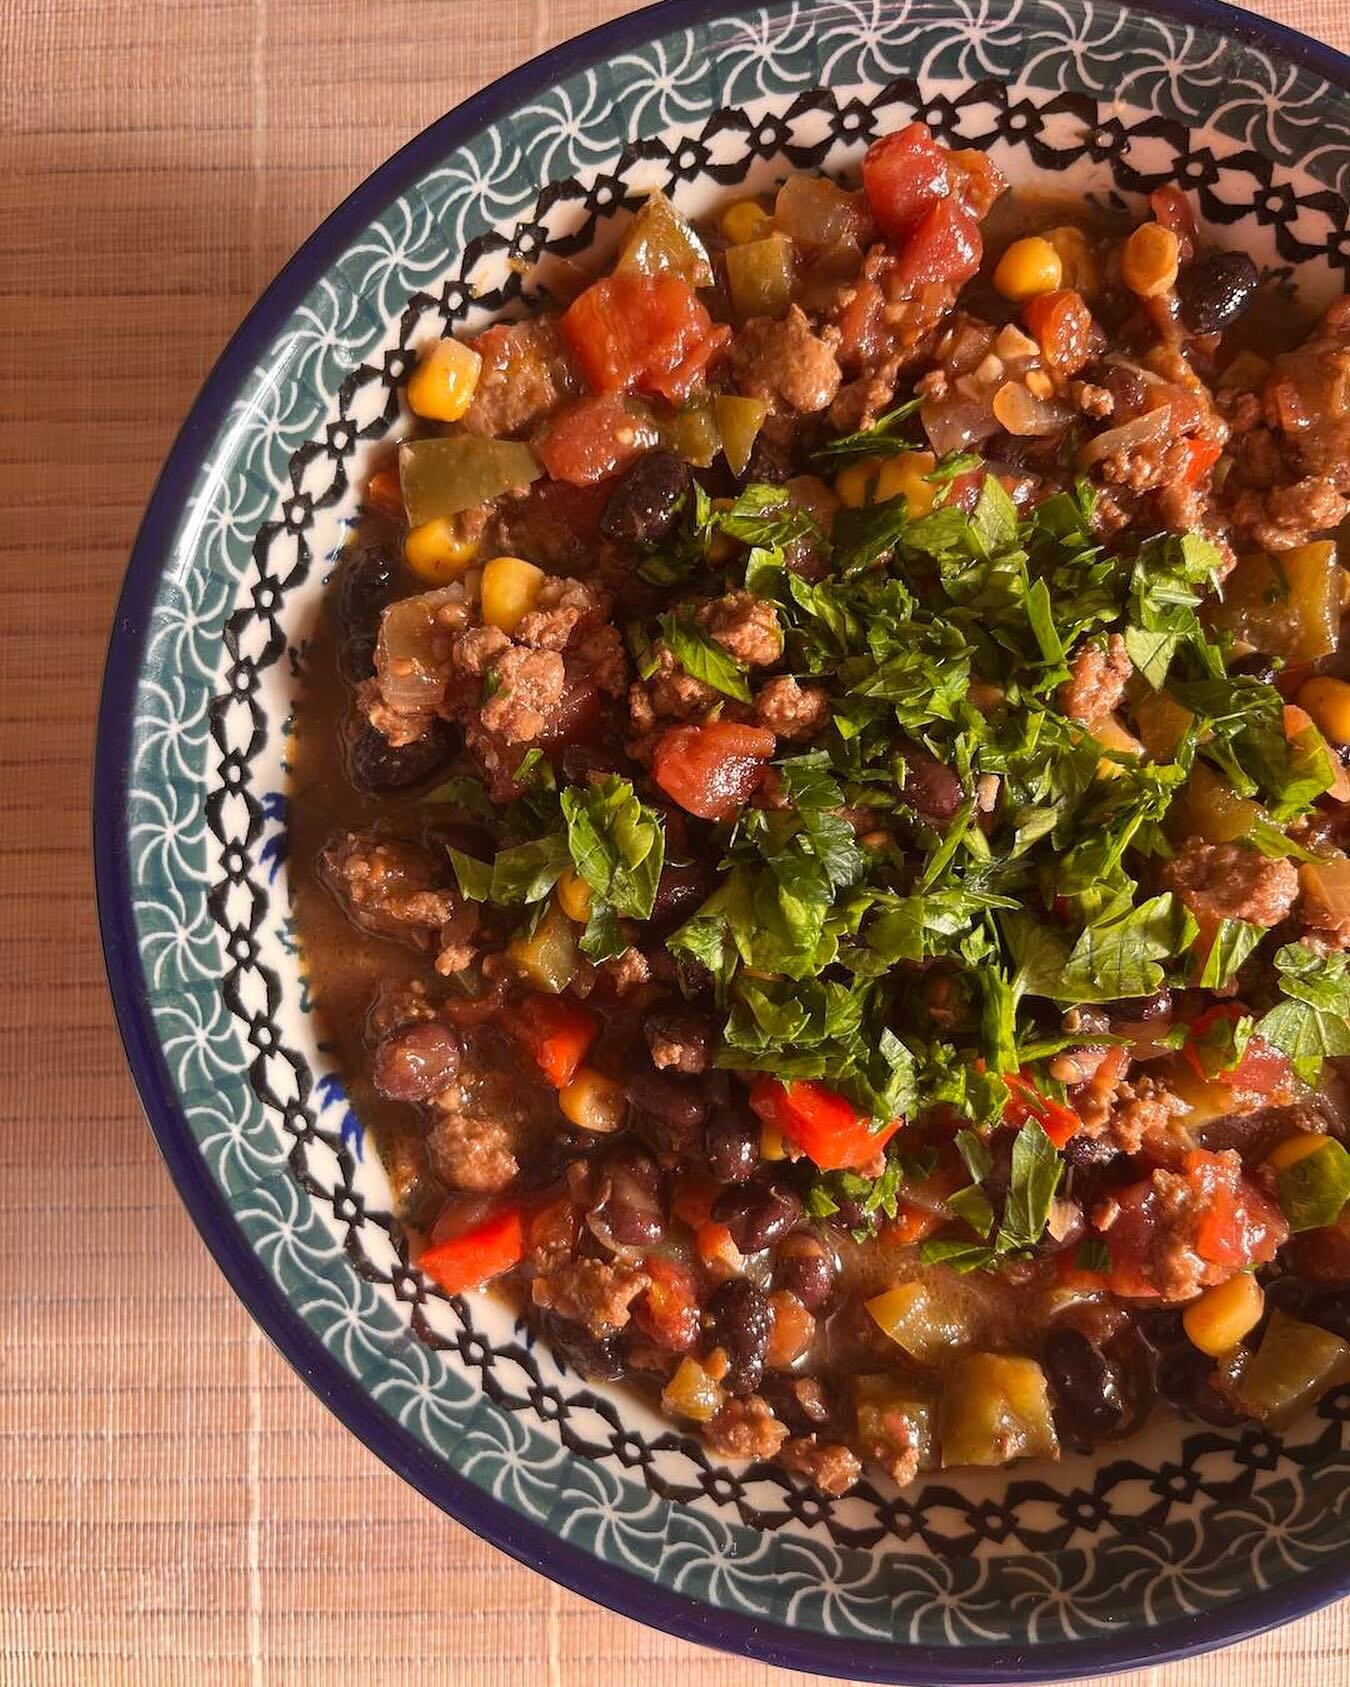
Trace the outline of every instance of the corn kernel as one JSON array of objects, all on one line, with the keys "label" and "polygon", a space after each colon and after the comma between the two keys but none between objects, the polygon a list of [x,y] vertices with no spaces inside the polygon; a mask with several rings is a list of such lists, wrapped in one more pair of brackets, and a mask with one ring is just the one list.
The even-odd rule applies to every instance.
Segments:
[{"label": "corn kernel", "polygon": [[1013,242],[1003,254],[995,270],[993,279],[996,290],[1008,300],[1019,303],[1041,295],[1057,291],[1062,285],[1063,267],[1058,251],[1048,240],[1040,237],[1028,237]]},{"label": "corn kernel", "polygon": [[404,558],[410,570],[423,582],[432,586],[444,585],[463,574],[476,557],[479,544],[478,539],[467,537],[454,517],[439,517],[410,529],[404,540]]},{"label": "corn kernel", "polygon": [[835,492],[846,508],[861,508],[867,504],[881,465],[881,458],[866,458],[850,465],[839,472],[834,484]]},{"label": "corn kernel", "polygon": [[734,203],[722,214],[719,224],[720,231],[729,243],[739,245],[765,238],[771,231],[772,218],[762,206],[753,200],[745,200]]},{"label": "corn kernel", "polygon": [[1290,1136],[1279,1143],[1267,1156],[1267,1162],[1276,1172],[1283,1171],[1320,1150],[1329,1139],[1323,1133],[1303,1132]]},{"label": "corn kernel", "polygon": [[589,921],[593,903],[593,895],[590,885],[569,867],[560,876],[557,886],[557,896],[560,907],[570,920],[583,925]]},{"label": "corn kernel", "polygon": [[1061,262],[1063,286],[1072,289],[1089,299],[1097,290],[1099,283],[1098,266],[1090,243],[1082,230],[1071,225],[1062,225],[1046,231],[1043,237],[1055,250]]},{"label": "corn kernel", "polygon": [[905,452],[885,461],[878,474],[875,495],[876,501],[883,502],[903,494],[906,498],[907,512],[911,519],[918,519],[931,513],[937,489],[925,477],[936,469],[936,456],[930,452]]},{"label": "corn kernel", "polygon": [[1261,1320],[1264,1304],[1264,1293],[1252,1273],[1241,1272],[1222,1284],[1210,1289],[1185,1308],[1182,1317],[1184,1329],[1191,1342],[1204,1353],[1217,1358],[1229,1352]]},{"label": "corn kernel", "polygon": [[1177,235],[1159,223],[1145,223],[1136,228],[1126,241],[1122,254],[1122,278],[1129,289],[1141,298],[1159,298],[1170,291],[1177,279],[1180,257],[1180,249]]},{"label": "corn kernel", "polygon": [[[1093,727],[1093,735],[1104,748],[1117,753],[1137,757],[1143,755],[1143,744],[1114,717],[1110,717]],[[1119,761],[1104,756],[1099,761],[1097,772],[1100,778],[1117,778],[1126,770]]]},{"label": "corn kernel", "polygon": [[434,343],[424,355],[409,381],[407,391],[410,406],[417,415],[427,419],[447,422],[459,420],[472,405],[481,370],[481,357],[477,352],[453,339],[443,339]]},{"label": "corn kernel", "polygon": [[1300,689],[1297,697],[1298,703],[1311,717],[1313,721],[1326,737],[1339,744],[1350,744],[1350,684],[1343,680],[1329,676],[1317,676],[1307,681]]},{"label": "corn kernel", "polygon": [[559,1106],[565,1117],[577,1127],[598,1134],[608,1134],[620,1129],[626,1116],[627,1104],[624,1090],[618,1083],[592,1068],[582,1066],[572,1081],[558,1093]]},{"label": "corn kernel", "polygon": [[482,617],[485,624],[497,627],[508,634],[513,633],[527,614],[534,610],[547,575],[535,565],[516,557],[502,556],[491,559],[484,567],[481,588]]},{"label": "corn kernel", "polygon": [[786,1158],[786,1149],[781,1132],[775,1126],[765,1123],[761,1125],[760,1142],[760,1158],[764,1161],[780,1161]]}]

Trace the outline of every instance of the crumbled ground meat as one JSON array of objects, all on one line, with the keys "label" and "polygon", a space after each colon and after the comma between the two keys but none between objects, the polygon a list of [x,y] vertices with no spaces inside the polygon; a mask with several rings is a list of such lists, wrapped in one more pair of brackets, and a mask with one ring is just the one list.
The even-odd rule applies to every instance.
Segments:
[{"label": "crumbled ground meat", "polygon": [[560,1317],[584,1324],[598,1339],[612,1334],[629,1324],[631,1302],[649,1286],[651,1279],[647,1274],[626,1264],[585,1257],[566,1261],[555,1271],[535,1279],[531,1295],[536,1306],[555,1311]]},{"label": "crumbled ground meat", "polygon": [[1059,697],[1061,709],[1068,718],[1092,727],[1106,720],[1119,706],[1133,669],[1122,635],[1111,633],[1105,649],[1094,643],[1086,644],[1074,659],[1070,679],[1061,687]]},{"label": "crumbled ground meat", "polygon": [[621,697],[628,683],[628,663],[622,635],[616,626],[606,624],[597,627],[578,638],[569,653],[582,671],[587,673],[599,690],[612,697]]},{"label": "crumbled ground meat", "polygon": [[442,927],[439,936],[435,965],[437,972],[443,976],[449,976],[465,969],[472,963],[478,951],[478,938],[482,918],[479,905],[465,900]]},{"label": "crumbled ground meat", "polygon": [[615,992],[621,996],[647,982],[651,976],[650,966],[641,951],[631,945],[618,955],[602,963],[600,970],[612,981]]},{"label": "crumbled ground meat", "polygon": [[501,438],[521,432],[546,418],[577,390],[577,381],[555,322],[543,317],[493,327],[473,343],[483,362],[472,405],[461,420],[466,432]]},{"label": "crumbled ground meat", "polygon": [[509,1186],[520,1169],[513,1147],[511,1130],[506,1122],[480,1111],[460,1112],[460,1087],[453,1084],[443,1099],[438,1098],[436,1119],[426,1137],[431,1164],[438,1178],[450,1188],[483,1193],[499,1192]]},{"label": "crumbled ground meat", "polygon": [[775,607],[741,589],[699,606],[698,619],[713,640],[737,660],[748,666],[767,666],[778,660],[783,651],[783,636]]},{"label": "crumbled ground meat", "polygon": [[784,319],[752,318],[738,331],[731,348],[731,371],[734,384],[739,391],[800,414],[812,414],[827,408],[839,390],[841,375],[834,348],[826,339],[815,334],[801,308],[793,304]]},{"label": "crumbled ground meat", "polygon": [[1255,543],[1270,551],[1284,551],[1307,543],[1310,538],[1335,530],[1350,512],[1350,499],[1330,477],[1318,474],[1306,477],[1288,485],[1274,486],[1264,493],[1246,492],[1239,494],[1233,506],[1233,525],[1249,534]]},{"label": "crumbled ground meat", "polygon": [[445,886],[439,862],[420,846],[372,832],[352,832],[333,840],[323,849],[319,864],[320,878],[345,908],[353,923],[370,933],[429,949],[442,925],[452,916],[459,899]]},{"label": "crumbled ground meat", "polygon": [[885,1424],[886,1438],[870,1444],[864,1439],[860,1441],[860,1451],[865,1459],[880,1464],[900,1487],[907,1485],[918,1476],[920,1464],[920,1447],[914,1442],[908,1421],[898,1411],[886,1414]]},{"label": "crumbled ground meat", "polygon": [[373,1044],[394,1030],[406,1025],[434,1019],[437,1015],[436,1005],[431,1001],[425,985],[419,980],[408,981],[384,980],[379,985],[375,996],[367,1013],[366,1024],[367,1039]]},{"label": "crumbled ground meat", "polygon": [[566,676],[563,658],[555,651],[513,646],[498,657],[489,670],[496,688],[481,707],[481,720],[484,728],[509,743],[530,743],[541,734],[553,709],[562,696]]},{"label": "crumbled ground meat", "polygon": [[815,1434],[807,1436],[789,1438],[779,1451],[780,1462],[787,1468],[803,1475],[822,1492],[836,1496],[846,1493],[858,1480],[861,1474],[861,1461],[846,1445],[834,1442],[821,1442]]},{"label": "crumbled ground meat", "polygon": [[1075,380],[1070,383],[1070,398],[1078,409],[1094,420],[1102,420],[1111,416],[1115,408],[1115,399],[1108,389],[1086,380]]},{"label": "crumbled ground meat", "polygon": [[372,727],[384,737],[392,748],[402,748],[422,740],[437,719],[435,710],[407,710],[392,708],[385,703],[379,678],[373,677],[357,686],[355,702],[357,711],[368,719]]},{"label": "crumbled ground meat", "polygon": [[767,1401],[753,1394],[746,1397],[730,1399],[703,1429],[704,1440],[712,1451],[723,1457],[746,1460],[774,1458],[789,1435],[787,1427],[776,1419]]},{"label": "crumbled ground meat", "polygon": [[1290,860],[1265,857],[1256,851],[1234,843],[1210,844],[1191,837],[1161,871],[1163,888],[1175,891],[1205,929],[1223,918],[1239,919],[1268,928],[1277,925],[1290,911],[1299,893],[1298,871]]},{"label": "crumbled ground meat", "polygon": [[588,633],[603,625],[609,606],[607,599],[590,584],[571,577],[551,577],[544,582],[535,607],[521,620],[513,636],[516,642],[544,650],[563,652],[579,633]]},{"label": "crumbled ground meat", "polygon": [[715,1038],[711,1025],[705,1017],[693,1011],[679,1008],[658,1010],[649,1016],[644,1026],[644,1033],[653,1064],[659,1069],[690,1075],[702,1074],[709,1065]]},{"label": "crumbled ground meat", "polygon": [[[687,721],[703,716],[721,700],[721,694],[708,684],[686,673],[664,641],[657,641],[653,648],[656,669],[648,680],[634,682],[629,689],[628,699],[630,719],[637,735],[650,735],[659,723],[667,720]],[[641,742],[629,748],[631,753],[643,759]]]},{"label": "crumbled ground meat", "polygon": [[1155,1078],[1144,1074],[1133,1081],[1121,1083],[1109,1098],[1089,1090],[1087,1099],[1077,1106],[1085,1134],[1093,1139],[1104,1138],[1123,1152],[1133,1154],[1145,1146],[1164,1146],[1171,1140],[1184,1136],[1174,1124],[1190,1111],[1189,1106]]},{"label": "crumbled ground meat", "polygon": [[792,676],[779,676],[769,680],[756,694],[755,703],[756,724],[790,741],[808,741],[820,733],[828,722],[830,709],[828,692],[823,686],[800,683]]}]

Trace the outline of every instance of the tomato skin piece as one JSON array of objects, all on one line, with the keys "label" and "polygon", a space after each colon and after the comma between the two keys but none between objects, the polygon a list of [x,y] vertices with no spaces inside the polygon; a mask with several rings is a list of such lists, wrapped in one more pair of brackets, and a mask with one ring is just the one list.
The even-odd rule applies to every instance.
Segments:
[{"label": "tomato skin piece", "polygon": [[526,1252],[526,1210],[518,1204],[507,1204],[490,1213],[458,1234],[435,1243],[423,1251],[416,1261],[417,1266],[447,1292],[452,1294],[480,1287],[518,1264]]},{"label": "tomato skin piece", "polygon": [[944,283],[957,288],[976,275],[982,259],[983,245],[978,221],[958,199],[951,197],[939,201],[923,217],[904,242],[898,256],[896,274],[906,291],[931,283]]},{"label": "tomato skin piece", "polygon": [[533,992],[524,996],[517,1007],[504,1017],[509,1031],[534,1058],[546,1078],[557,1089],[563,1089],[574,1077],[598,1031],[598,1021],[587,1009],[565,997]]},{"label": "tomato skin piece", "polygon": [[761,783],[776,742],[772,733],[735,722],[720,721],[701,726],[684,726],[667,729],[657,741],[653,751],[652,776],[661,789],[686,811],[706,820],[721,821],[733,818]]},{"label": "tomato skin piece", "polygon": [[901,245],[916,228],[925,214],[938,202],[953,192],[950,154],[932,136],[926,125],[916,121],[874,143],[864,158],[862,168],[864,191],[879,229],[892,244]]},{"label": "tomato skin piece", "polygon": [[875,1132],[847,1099],[816,1080],[795,1080],[786,1086],[768,1075],[758,1078],[750,1090],[750,1107],[760,1118],[806,1154],[822,1170],[859,1169],[872,1162],[903,1123],[898,1118]]},{"label": "tomato skin piece", "polygon": [[632,412],[621,392],[581,399],[564,410],[546,426],[535,445],[536,454],[553,480],[579,487],[592,485],[618,473],[657,442],[658,434],[651,422]]},{"label": "tomato skin piece", "polygon": [[704,368],[730,336],[730,329],[714,327],[710,315],[686,281],[670,273],[652,276],[623,271],[595,282],[575,300],[559,321],[560,330],[589,388],[600,394],[642,389],[656,393],[674,403],[683,400]]},{"label": "tomato skin piece", "polygon": [[1060,1150],[1081,1130],[1082,1120],[1072,1108],[1042,1093],[1027,1074],[1020,1073],[1002,1074],[1011,1094],[1005,1105],[1002,1122],[1009,1127],[1019,1128],[1033,1118],[1040,1123],[1052,1145]]}]

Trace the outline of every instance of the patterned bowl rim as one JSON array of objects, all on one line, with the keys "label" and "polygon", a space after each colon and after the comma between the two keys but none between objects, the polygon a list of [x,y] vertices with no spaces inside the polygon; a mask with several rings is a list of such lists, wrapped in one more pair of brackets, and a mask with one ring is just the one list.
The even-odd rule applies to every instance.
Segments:
[{"label": "patterned bowl rim", "polygon": [[[527,1566],[610,1609],[685,1639],[788,1668],[877,1682],[948,1684],[1055,1681],[1167,1662],[1248,1638],[1313,1611],[1350,1591],[1350,1564],[1321,1567],[1228,1607],[1124,1635],[1024,1648],[999,1644],[951,1649],[833,1637],[755,1621],[623,1572],[520,1515],[454,1471],[386,1414],[308,1327],[254,1254],[220,1192],[180,1110],[141,980],[133,917],[127,814],[134,695],[152,606],[178,522],[232,400],[308,291],[378,211],[414,183],[429,164],[559,82],[673,29],[703,26],[743,10],[734,0],[661,0],[568,40],[510,71],[425,128],[371,173],[314,231],[261,294],[209,372],[160,472],[134,543],[110,635],[96,731],[92,802],[95,884],[102,945],[118,1027],[142,1105],[179,1194],[216,1262],[256,1323],[329,1410],[408,1483],[465,1526]],[[1152,0],[1140,10],[1230,36],[1299,63],[1350,92],[1350,57],[1291,28],[1216,0]]]}]

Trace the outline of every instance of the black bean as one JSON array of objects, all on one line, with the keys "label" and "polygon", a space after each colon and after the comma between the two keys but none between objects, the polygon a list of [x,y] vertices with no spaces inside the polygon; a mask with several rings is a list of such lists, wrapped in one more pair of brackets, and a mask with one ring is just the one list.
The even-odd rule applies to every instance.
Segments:
[{"label": "black bean", "polygon": [[660,876],[654,898],[651,921],[661,923],[668,923],[705,899],[708,889],[706,872],[699,864],[665,865]]},{"label": "black bean", "polygon": [[1184,321],[1196,333],[1217,333],[1231,324],[1249,304],[1259,282],[1259,274],[1255,263],[1246,253],[1234,251],[1215,251],[1185,267],[1178,278],[1177,291]]},{"label": "black bean", "polygon": [[1270,657],[1259,652],[1255,652],[1246,656],[1234,659],[1229,666],[1229,674],[1253,678],[1264,684],[1274,684],[1281,669]]},{"label": "black bean", "polygon": [[809,1232],[799,1232],[787,1236],[777,1250],[773,1268],[773,1286],[792,1292],[808,1311],[815,1313],[825,1308],[834,1294],[837,1265],[834,1256],[819,1237]]},{"label": "black bean", "polygon": [[424,1100],[444,1087],[458,1071],[462,1050],[458,1037],[442,1022],[432,1020],[407,1025],[386,1035],[375,1048],[372,1070],[373,1085],[384,1095],[398,1101],[415,1102]]},{"label": "black bean", "polygon": [[767,439],[761,433],[754,442],[742,479],[746,483],[782,485],[799,473],[793,445]]},{"label": "black bean", "polygon": [[743,1184],[753,1175],[760,1162],[759,1148],[760,1132],[756,1122],[734,1107],[722,1105],[714,1110],[705,1124],[703,1138],[704,1154],[711,1174],[719,1183]]},{"label": "black bean", "polygon": [[1090,1437],[1117,1433],[1127,1420],[1128,1407],[1117,1368],[1097,1344],[1079,1330],[1069,1326],[1052,1330],[1045,1343],[1042,1361],[1055,1401],[1057,1423],[1068,1438]]},{"label": "black bean", "polygon": [[709,1305],[715,1342],[727,1353],[731,1365],[722,1382],[728,1393],[741,1397],[755,1392],[762,1378],[771,1322],[771,1316],[767,1298],[761,1289],[749,1279],[737,1277],[729,1280],[718,1289]]},{"label": "black bean", "polygon": [[1350,1341],[1350,1289],[1322,1289],[1310,1293],[1301,1312],[1294,1311],[1294,1315],[1329,1331],[1344,1340]]},{"label": "black bean", "polygon": [[759,1389],[778,1419],[786,1425],[792,1435],[805,1435],[817,1430],[830,1419],[833,1411],[833,1401],[822,1380],[812,1376],[796,1376],[781,1372],[768,1372],[763,1379]]},{"label": "black bean", "polygon": [[1127,1023],[1143,1023],[1170,1018],[1172,1013],[1172,998],[1170,990],[1164,987],[1150,996],[1116,1000],[1109,1005],[1110,1019]]},{"label": "black bean", "polygon": [[1102,1169],[1123,1157],[1119,1150],[1105,1137],[1091,1138],[1080,1132],[1071,1138],[1061,1152],[1065,1161],[1072,1170]]},{"label": "black bean", "polygon": [[1309,1307],[1317,1297],[1316,1292],[1302,1279],[1290,1273],[1280,1273],[1263,1284],[1265,1303],[1268,1309],[1277,1308],[1296,1318],[1306,1318],[1309,1314]]},{"label": "black bean", "polygon": [[660,1240],[665,1230],[664,1179],[654,1160],[633,1145],[624,1145],[606,1156],[596,1169],[597,1203],[587,1215],[587,1227],[605,1245],[626,1248],[648,1248]]},{"label": "black bean", "polygon": [[546,1311],[540,1318],[541,1330],[545,1341],[556,1359],[585,1378],[595,1381],[616,1381],[623,1376],[626,1368],[621,1344],[617,1336],[595,1337],[585,1326]]},{"label": "black bean", "polygon": [[1184,1340],[1160,1352],[1155,1372],[1158,1391],[1162,1397],[1178,1410],[1218,1426],[1227,1426],[1238,1422],[1241,1414],[1213,1388],[1215,1361]]},{"label": "black bean", "polygon": [[651,543],[664,537],[674,524],[691,479],[688,464],[672,451],[653,451],[640,458],[622,478],[607,503],[599,523],[601,534],[618,543]]},{"label": "black bean", "polygon": [[670,1005],[654,1009],[644,1022],[644,1036],[654,1064],[660,1069],[691,1075],[703,1074],[709,1064],[716,1036],[712,1021],[705,1015],[684,1006]]},{"label": "black bean", "polygon": [[943,830],[950,823],[960,806],[964,795],[960,781],[955,772],[925,750],[911,743],[905,743],[902,748],[905,764],[905,782],[901,794],[902,801],[913,810],[921,821],[937,830]]},{"label": "black bean", "polygon": [[870,1230],[875,1228],[875,1219],[865,1211],[861,1201],[841,1192],[835,1192],[832,1197],[836,1203],[836,1209],[824,1222],[840,1230],[853,1231]]},{"label": "black bean", "polygon": [[713,1205],[713,1218],[728,1226],[736,1246],[742,1253],[756,1253],[770,1246],[794,1226],[801,1214],[801,1201],[792,1190],[777,1184],[757,1182],[724,1191]]},{"label": "black bean", "polygon": [[707,1103],[702,1086],[698,1081],[672,1074],[638,1066],[628,1076],[626,1087],[630,1099],[635,1106],[678,1135],[690,1135],[702,1126],[707,1110]]},{"label": "black bean", "polygon": [[424,783],[447,762],[453,747],[449,729],[445,722],[436,721],[422,738],[411,744],[396,748],[366,720],[354,716],[344,734],[345,759],[349,780],[359,790],[372,794],[382,794]]},{"label": "black bean", "polygon": [[374,674],[374,654],[381,613],[387,600],[398,561],[391,547],[368,543],[351,552],[343,563],[337,589],[337,615],[340,633],[339,662],[344,679],[354,686]]}]

